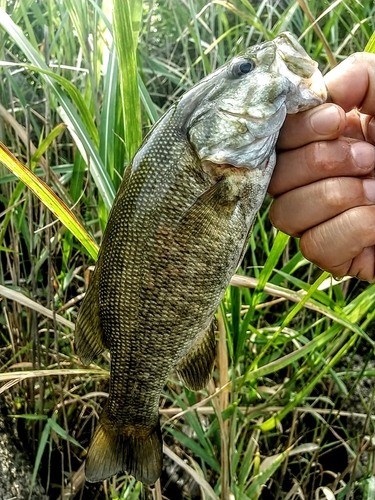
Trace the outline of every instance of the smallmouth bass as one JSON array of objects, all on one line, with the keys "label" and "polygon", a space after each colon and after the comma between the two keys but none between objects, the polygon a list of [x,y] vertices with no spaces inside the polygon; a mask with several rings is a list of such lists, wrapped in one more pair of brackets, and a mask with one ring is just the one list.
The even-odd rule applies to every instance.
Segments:
[{"label": "smallmouth bass", "polygon": [[106,348],[112,354],[109,397],[91,442],[86,461],[86,478],[94,483],[124,470],[144,483],[152,484],[159,478],[162,468],[162,440],[158,412],[160,395],[168,377],[175,369],[185,385],[194,390],[202,389],[210,378],[215,356],[214,314],[230,280],[242,260],[256,215],[265,196],[275,162],[275,143],[287,113],[295,113],[323,103],[326,98],[325,84],[317,66],[291,34],[285,33],[271,41],[249,48],[200,82],[180,98],[153,127],[126,170],[109,218],[93,277],[79,312],[76,331],[76,348],[82,362],[88,364]]}]

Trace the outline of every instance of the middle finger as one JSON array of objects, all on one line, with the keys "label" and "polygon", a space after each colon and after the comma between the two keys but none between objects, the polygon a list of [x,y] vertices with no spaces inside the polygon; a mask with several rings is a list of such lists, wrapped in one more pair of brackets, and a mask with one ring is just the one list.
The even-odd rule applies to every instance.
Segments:
[{"label": "middle finger", "polygon": [[273,196],[277,196],[285,192],[298,187],[303,186],[328,177],[347,176],[360,176],[369,175],[374,168],[375,160],[375,147],[368,143],[362,141],[358,141],[345,137],[331,141],[323,141],[312,143],[297,149],[279,153],[276,167],[272,177],[268,192]]}]

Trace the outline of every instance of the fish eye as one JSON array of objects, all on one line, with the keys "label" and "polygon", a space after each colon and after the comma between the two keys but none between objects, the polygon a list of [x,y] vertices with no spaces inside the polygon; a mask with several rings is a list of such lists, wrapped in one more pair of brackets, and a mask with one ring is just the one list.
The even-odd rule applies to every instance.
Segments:
[{"label": "fish eye", "polygon": [[235,77],[239,77],[249,73],[255,68],[255,63],[251,60],[241,60],[234,64],[232,69],[232,73]]}]

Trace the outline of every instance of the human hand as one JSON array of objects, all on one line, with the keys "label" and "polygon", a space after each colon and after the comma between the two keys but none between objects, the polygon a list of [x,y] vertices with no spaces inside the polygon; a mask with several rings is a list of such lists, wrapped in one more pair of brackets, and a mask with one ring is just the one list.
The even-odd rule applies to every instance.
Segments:
[{"label": "human hand", "polygon": [[269,187],[269,193],[275,197],[270,213],[271,220],[276,227],[289,235],[300,237],[300,250],[306,258],[337,277],[349,275],[375,283],[375,179],[373,175],[375,162],[375,54],[359,53],[351,56],[324,77],[333,104],[325,104],[297,115],[289,115],[281,131],[278,144],[279,152],[276,168]]}]

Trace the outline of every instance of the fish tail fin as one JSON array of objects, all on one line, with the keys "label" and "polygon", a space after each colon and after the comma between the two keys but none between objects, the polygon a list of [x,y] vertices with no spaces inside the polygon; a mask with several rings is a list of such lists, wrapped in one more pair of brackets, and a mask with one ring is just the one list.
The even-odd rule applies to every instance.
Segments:
[{"label": "fish tail fin", "polygon": [[75,336],[75,343],[78,356],[84,364],[89,365],[95,357],[105,350],[105,343],[100,321],[99,306],[99,273],[95,270],[87,292],[80,308],[76,325]]},{"label": "fish tail fin", "polygon": [[90,482],[96,482],[101,481],[120,472],[124,471],[146,484],[153,484],[160,477],[162,470],[162,438],[159,420],[156,427],[151,432],[131,426],[111,424],[103,414],[96,429],[89,448],[85,466],[86,479]]}]

